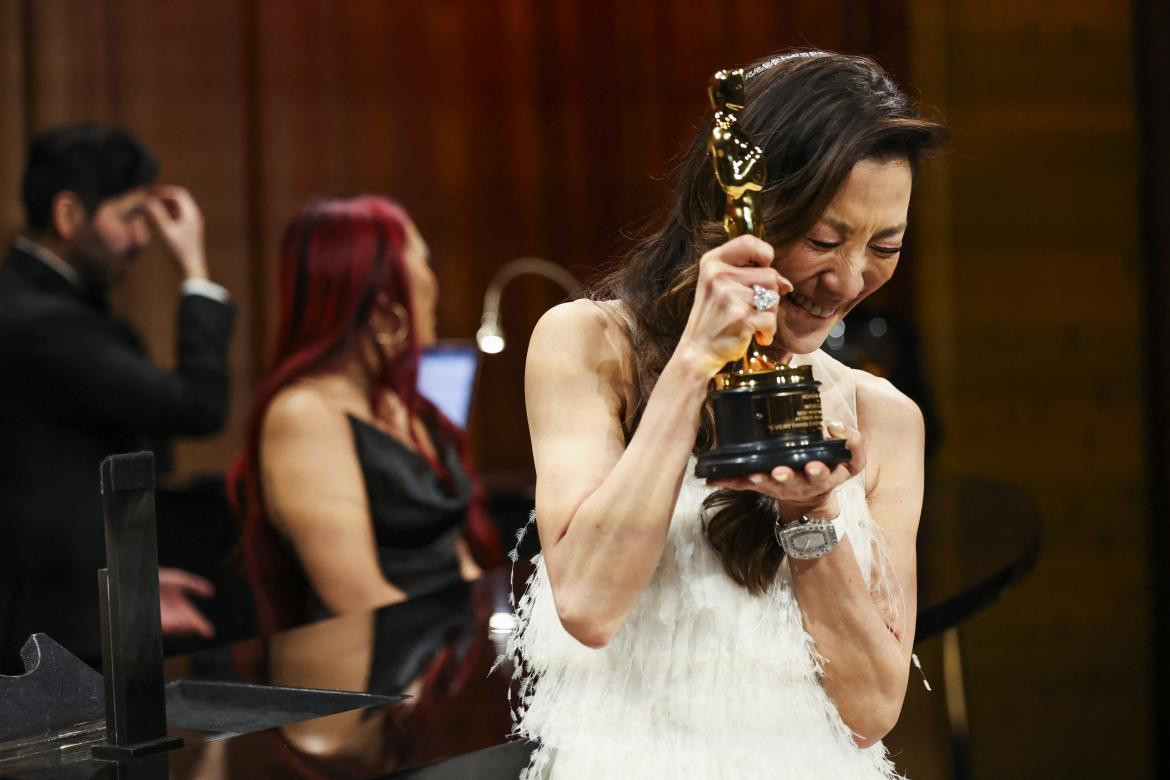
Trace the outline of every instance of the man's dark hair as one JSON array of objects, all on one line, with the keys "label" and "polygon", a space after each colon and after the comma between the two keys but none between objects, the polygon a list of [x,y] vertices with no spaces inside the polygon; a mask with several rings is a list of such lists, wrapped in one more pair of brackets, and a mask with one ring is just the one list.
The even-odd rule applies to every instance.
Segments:
[{"label": "man's dark hair", "polygon": [[46,232],[50,229],[52,200],[59,192],[68,191],[75,193],[91,217],[103,201],[153,182],[158,172],[158,163],[151,151],[128,131],[118,127],[89,124],[58,125],[36,137],[31,145],[22,183],[22,199],[29,228],[37,232]]}]

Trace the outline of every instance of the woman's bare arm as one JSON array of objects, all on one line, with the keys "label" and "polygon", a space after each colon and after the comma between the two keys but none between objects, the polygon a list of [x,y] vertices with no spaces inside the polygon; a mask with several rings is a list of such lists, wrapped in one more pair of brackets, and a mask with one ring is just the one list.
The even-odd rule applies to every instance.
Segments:
[{"label": "woman's bare arm", "polygon": [[526,375],[526,395],[537,475],[537,523],[557,607],[565,628],[587,646],[602,647],[615,632],[654,571],[664,545],[670,516],[694,440],[707,378],[681,359],[666,367],[636,433],[626,448],[619,418],[620,400],[615,389],[615,375],[624,357],[617,352],[615,326],[592,302],[580,301],[552,309],[540,320],[531,338]]},{"label": "woman's bare arm", "polygon": [[891,604],[869,590],[848,538],[823,557],[813,560],[788,559],[805,627],[825,661],[822,683],[859,745],[866,746],[882,738],[892,728],[900,712],[906,688],[917,604],[915,542],[923,489],[923,421],[917,406],[885,381],[856,371],[859,431],[844,429],[830,432],[846,437],[853,458],[830,469],[821,463],[808,463],[802,472],[780,466],[770,473],[713,482],[723,487],[761,492],[776,497],[781,517],[789,522],[802,516],[836,517],[840,510],[836,487],[864,470],[867,474],[867,502],[882,539],[889,569],[881,573],[890,578],[897,604]]},{"label": "woman's bare arm", "polygon": [[598,648],[609,641],[652,576],[662,552],[671,514],[695,438],[708,379],[730,360],[742,354],[754,332],[769,342],[776,324],[775,312],[758,312],[751,306],[752,283],[783,291],[791,288],[771,266],[772,247],[747,235],[708,253],[702,260],[696,299],[688,326],[647,401],[638,429],[626,445],[621,426],[621,368],[629,357],[629,345],[620,327],[593,302],[582,301],[556,307],[543,317],[532,335],[526,372],[526,394],[537,476],[537,514],[540,536],[558,613],[565,628],[582,643]]},{"label": "woman's bare arm", "polygon": [[295,386],[281,392],[270,405],[262,426],[260,441],[260,470],[267,511],[275,527],[291,541],[313,588],[325,606],[336,613],[364,610],[403,600],[406,594],[386,580],[379,565],[366,492],[349,424],[344,414],[309,388]]},{"label": "woman's bare arm", "polygon": [[923,419],[916,405],[885,381],[871,378],[858,383],[858,423],[866,433],[866,446],[872,486],[868,496],[871,513],[882,539],[894,593],[902,598],[895,604],[888,604],[867,589],[848,538],[828,555],[813,561],[790,560],[797,595],[806,628],[825,661],[822,683],[860,745],[866,746],[882,738],[896,723],[904,700],[913,644],[917,603],[915,543],[923,493]]}]

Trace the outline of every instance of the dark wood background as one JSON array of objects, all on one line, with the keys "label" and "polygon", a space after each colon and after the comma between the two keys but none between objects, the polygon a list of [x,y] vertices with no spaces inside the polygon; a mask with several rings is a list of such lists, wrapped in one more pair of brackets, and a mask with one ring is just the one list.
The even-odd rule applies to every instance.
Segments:
[{"label": "dark wood background", "polygon": [[[165,180],[189,185],[206,212],[212,275],[230,289],[242,311],[233,351],[233,412],[222,435],[179,448],[180,474],[222,470],[236,451],[250,393],[266,362],[274,315],[274,250],[282,225],[310,196],[369,189],[399,198],[415,216],[439,263],[441,336],[472,337],[487,280],[502,263],[521,254],[547,257],[586,278],[614,258],[661,200],[672,164],[706,110],[704,86],[711,71],[797,44],[876,55],[924,104],[940,109],[956,135],[949,153],[926,171],[915,196],[909,259],[877,305],[916,322],[944,436],[935,468],[946,476],[992,479],[1026,487],[1046,518],[1046,549],[1032,578],[965,627],[976,777],[1145,777],[1154,765],[1151,558],[1147,528],[1147,477],[1141,447],[1147,414],[1143,339],[1132,19],[1129,4],[1056,0],[726,0],[720,3],[506,0],[215,0],[167,4],[140,0],[0,0],[0,227],[7,234],[19,227],[17,183],[30,134],[57,122],[87,119],[125,123],[157,149]],[[486,360],[472,425],[480,465],[493,479],[522,481],[531,469],[521,383],[527,334],[541,313],[563,295],[539,279],[521,279],[503,298],[508,350]],[[177,273],[154,255],[137,266],[117,301],[160,361],[171,360]],[[947,776],[940,698],[913,684],[904,719],[890,741],[901,767],[918,778]],[[933,682],[941,682],[936,647],[921,652]]]},{"label": "dark wood background", "polygon": [[[223,437],[183,448],[184,469],[217,469],[237,440],[249,390],[266,366],[274,314],[274,250],[284,223],[311,196],[368,189],[395,196],[411,211],[433,249],[442,286],[441,336],[468,337],[476,330],[484,287],[493,272],[508,259],[526,254],[546,257],[587,278],[626,246],[623,229],[635,229],[661,203],[670,167],[706,111],[705,84],[712,70],[798,44],[868,52],[883,30],[857,21],[871,15],[892,30],[877,52],[898,70],[906,63],[904,13],[900,2],[779,3],[762,0],[682,7],[670,2],[425,2],[266,0],[162,4],[137,0],[7,2],[4,7],[5,114],[13,119],[4,130],[4,214],[15,225],[14,184],[27,135],[57,122],[84,119],[120,122],[134,129],[159,152],[164,178],[189,185],[207,213],[209,246],[215,276],[232,290],[244,314],[234,353],[236,392],[233,419]],[[563,293],[537,278],[522,278],[506,293],[503,318],[510,349],[486,362],[474,434],[486,470],[530,470],[520,385],[528,329]],[[171,350],[171,298],[165,295],[172,269],[149,259],[133,275],[123,297],[160,357]]]}]

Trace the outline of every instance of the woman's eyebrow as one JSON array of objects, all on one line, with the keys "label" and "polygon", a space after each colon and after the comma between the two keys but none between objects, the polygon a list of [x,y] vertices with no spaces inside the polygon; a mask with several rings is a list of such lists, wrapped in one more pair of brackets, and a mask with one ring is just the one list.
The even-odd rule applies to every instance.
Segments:
[{"label": "woman's eyebrow", "polygon": [[[853,234],[853,227],[846,222],[836,219],[831,216],[824,216],[819,220],[847,238]],[[887,239],[902,232],[907,227],[907,222],[902,222],[901,225],[896,225],[886,228],[882,228],[879,232],[874,234],[874,239]]]},{"label": "woman's eyebrow", "polygon": [[820,220],[839,233],[844,237],[848,237],[853,232],[853,228],[846,223],[832,217],[825,216]]},{"label": "woman's eyebrow", "polygon": [[877,232],[874,236],[875,239],[882,239],[891,237],[899,234],[905,231],[908,223],[904,222],[899,225],[889,227]]},{"label": "woman's eyebrow", "polygon": [[[835,230],[844,237],[850,236],[854,231],[853,227],[842,221],[832,217],[825,216],[820,220],[829,227]],[[908,223],[904,222],[900,224],[885,228],[874,234],[874,239],[884,239],[898,234],[902,232],[906,229]]]}]

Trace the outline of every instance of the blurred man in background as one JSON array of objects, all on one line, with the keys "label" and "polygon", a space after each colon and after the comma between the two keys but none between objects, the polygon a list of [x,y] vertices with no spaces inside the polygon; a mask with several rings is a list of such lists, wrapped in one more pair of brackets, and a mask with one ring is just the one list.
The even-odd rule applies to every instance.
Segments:
[{"label": "blurred man in background", "polygon": [[[0,672],[19,672],[19,650],[32,632],[44,632],[90,663],[100,660],[97,569],[106,565],[98,465],[109,454],[150,448],[153,438],[213,433],[224,424],[228,403],[227,352],[235,314],[225,290],[208,279],[201,212],[190,194],[182,187],[154,185],[158,164],[147,148],[121,128],[71,124],[47,131],[32,142],[21,190],[27,221],[0,268]],[[156,238],[184,277],[178,315],[177,365],[171,373],[151,363],[134,333],[110,315],[106,294],[122,280],[142,251]],[[209,595],[211,584],[187,573],[163,570],[161,580],[164,630],[208,635],[213,630],[186,595]]]}]

